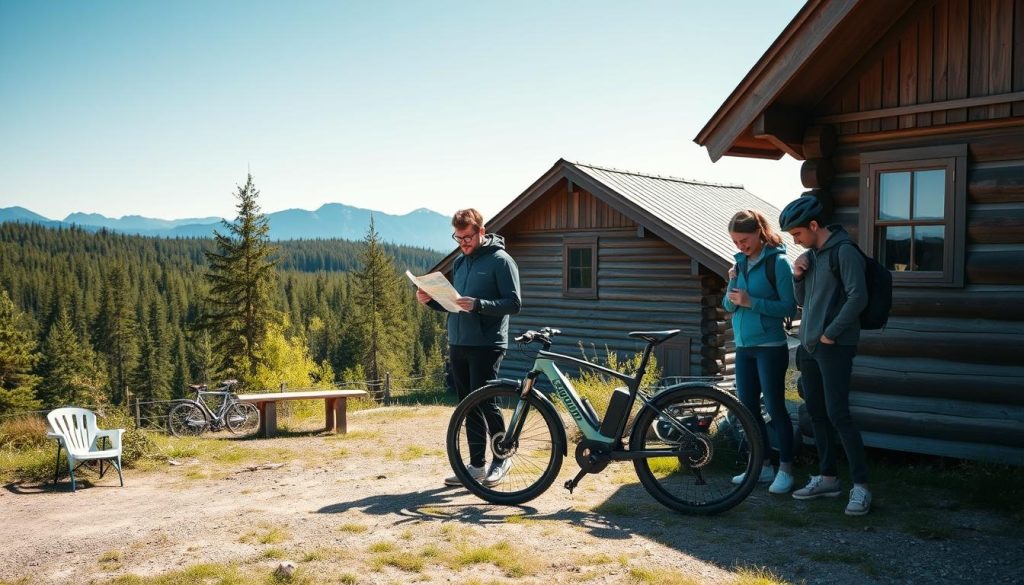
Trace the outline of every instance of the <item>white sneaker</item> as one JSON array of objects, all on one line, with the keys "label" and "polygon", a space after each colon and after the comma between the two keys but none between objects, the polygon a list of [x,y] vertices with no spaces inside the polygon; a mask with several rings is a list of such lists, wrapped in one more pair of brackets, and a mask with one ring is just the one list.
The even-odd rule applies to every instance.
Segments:
[{"label": "white sneaker", "polygon": [[[487,474],[485,470],[485,466],[476,467],[472,465],[465,467],[472,478],[479,481],[485,478]],[[461,480],[455,475],[447,477],[443,482],[447,486],[459,486],[463,485]]]},{"label": "white sneaker", "polygon": [[492,464],[490,470],[485,479],[480,482],[487,487],[492,487],[501,482],[511,467],[511,459],[506,459],[504,460],[495,460]]},{"label": "white sneaker", "polygon": [[850,497],[848,505],[845,510],[845,515],[857,516],[864,515],[870,512],[872,498],[871,493],[868,489],[855,485],[850,492]]},{"label": "white sneaker", "polygon": [[774,480],[768,488],[769,493],[776,494],[784,494],[789,492],[793,489],[795,478],[789,473],[780,470],[776,475]]},{"label": "white sneaker", "polygon": [[[775,477],[775,473],[773,468],[769,466],[762,467],[758,480],[758,483],[767,483],[772,482]],[[734,484],[740,485],[745,479],[746,474],[744,473],[733,477],[731,481]]]}]

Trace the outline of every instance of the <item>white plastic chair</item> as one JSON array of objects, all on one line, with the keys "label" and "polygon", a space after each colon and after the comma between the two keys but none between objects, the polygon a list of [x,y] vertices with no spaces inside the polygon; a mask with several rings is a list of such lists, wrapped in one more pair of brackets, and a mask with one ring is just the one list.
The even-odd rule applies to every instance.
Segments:
[{"label": "white plastic chair", "polygon": [[[124,429],[102,430],[97,428],[96,416],[92,411],[82,408],[66,407],[56,409],[47,414],[47,419],[52,430],[47,436],[58,441],[57,459],[54,480],[56,485],[60,468],[60,455],[62,447],[67,453],[68,471],[70,476],[72,491],[76,490],[74,470],[87,461],[99,461],[99,470],[101,479],[104,473],[103,461],[109,461],[117,470],[122,488],[123,478],[121,471],[121,459],[122,449],[121,440]],[[103,439],[108,439],[108,446],[103,446]]]}]

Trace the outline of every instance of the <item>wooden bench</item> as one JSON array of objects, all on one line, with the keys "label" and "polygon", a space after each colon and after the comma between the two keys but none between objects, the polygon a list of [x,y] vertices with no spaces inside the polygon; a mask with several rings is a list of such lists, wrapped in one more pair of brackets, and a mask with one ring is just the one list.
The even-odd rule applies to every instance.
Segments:
[{"label": "wooden bench", "polygon": [[237,395],[240,401],[254,404],[260,412],[260,427],[258,433],[262,436],[268,438],[272,437],[276,434],[277,426],[277,403],[282,401],[297,400],[325,399],[325,411],[326,431],[339,434],[347,434],[347,422],[346,413],[348,397],[360,397],[368,394],[363,390],[312,390],[254,394],[243,394]]}]

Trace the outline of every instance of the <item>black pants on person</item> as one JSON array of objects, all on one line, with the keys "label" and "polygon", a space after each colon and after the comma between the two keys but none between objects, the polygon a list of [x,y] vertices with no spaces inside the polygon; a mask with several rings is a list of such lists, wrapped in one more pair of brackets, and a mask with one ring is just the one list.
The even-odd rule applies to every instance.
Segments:
[{"label": "black pants on person", "polygon": [[[451,371],[456,391],[461,401],[473,391],[482,386],[489,380],[496,378],[505,349],[498,347],[452,346],[450,348]],[[492,402],[483,405],[474,413],[467,417],[467,437],[470,453],[470,465],[477,467],[484,467],[486,460],[487,437],[505,431],[505,424],[498,406]]]},{"label": "black pants on person", "polygon": [[867,466],[862,438],[852,419],[849,408],[849,397],[852,363],[857,346],[819,343],[813,352],[807,352],[802,346],[797,353],[797,366],[800,371],[805,403],[812,420],[819,459],[819,473],[824,476],[837,476],[837,445],[841,444],[849,462],[853,482],[859,484],[867,483]]}]

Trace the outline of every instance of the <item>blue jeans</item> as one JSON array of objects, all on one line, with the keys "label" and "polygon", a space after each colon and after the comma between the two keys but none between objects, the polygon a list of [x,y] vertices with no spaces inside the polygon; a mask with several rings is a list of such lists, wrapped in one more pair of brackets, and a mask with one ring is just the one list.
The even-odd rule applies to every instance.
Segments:
[{"label": "blue jeans", "polygon": [[[736,348],[735,371],[738,398],[742,403],[755,417],[763,435],[766,455],[769,449],[768,427],[776,438],[780,455],[780,463],[791,463],[793,459],[793,428],[785,403],[785,377],[789,362],[789,353],[786,345],[779,346],[743,347]],[[762,395],[771,421],[766,425],[761,414],[760,400]]]},{"label": "blue jeans", "polygon": [[800,371],[805,403],[812,420],[816,445],[819,456],[819,473],[825,476],[837,476],[837,446],[841,444],[849,462],[853,482],[859,484],[867,483],[867,471],[865,453],[861,435],[854,424],[849,408],[849,396],[852,361],[856,353],[856,346],[818,343],[813,353],[806,351],[802,346],[797,353],[797,366]]}]

